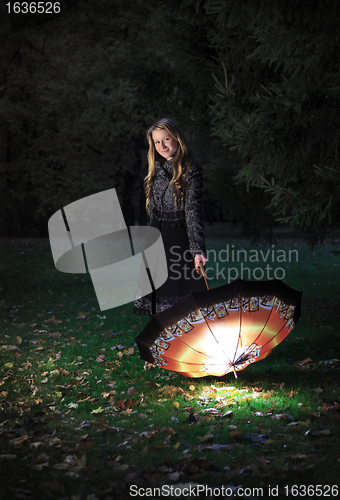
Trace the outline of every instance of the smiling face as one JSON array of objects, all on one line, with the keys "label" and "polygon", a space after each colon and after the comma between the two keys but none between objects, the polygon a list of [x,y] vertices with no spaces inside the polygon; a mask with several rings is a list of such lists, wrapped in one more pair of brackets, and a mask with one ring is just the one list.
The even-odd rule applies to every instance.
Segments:
[{"label": "smiling face", "polygon": [[172,137],[170,133],[166,130],[157,130],[157,129],[152,132],[152,137],[156,151],[164,158],[168,160],[172,158],[176,152],[178,147],[178,141]]}]

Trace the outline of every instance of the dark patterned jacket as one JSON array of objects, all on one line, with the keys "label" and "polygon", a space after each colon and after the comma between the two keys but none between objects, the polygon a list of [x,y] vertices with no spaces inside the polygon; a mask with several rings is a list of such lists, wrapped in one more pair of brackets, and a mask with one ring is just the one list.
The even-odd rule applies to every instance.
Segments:
[{"label": "dark patterned jacket", "polygon": [[157,228],[170,227],[186,227],[189,244],[189,249],[193,258],[198,254],[203,254],[206,258],[206,252],[202,203],[202,170],[201,166],[195,163],[190,167],[184,200],[184,210],[181,210],[180,204],[175,208],[173,195],[174,193],[173,187],[169,188],[169,184],[171,180],[173,172],[172,167],[172,160],[168,160],[162,166],[158,161],[156,164],[156,175],[152,190],[152,196],[150,206],[150,225]]}]

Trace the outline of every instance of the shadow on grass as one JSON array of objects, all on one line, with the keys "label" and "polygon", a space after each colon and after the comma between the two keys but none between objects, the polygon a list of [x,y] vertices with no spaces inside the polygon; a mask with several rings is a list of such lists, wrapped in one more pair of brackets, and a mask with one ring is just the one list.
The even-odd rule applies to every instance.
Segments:
[{"label": "shadow on grass", "polygon": [[[285,486],[337,484],[339,474],[339,373],[339,294],[335,274],[339,258],[327,247],[313,251],[298,240],[281,242],[287,248],[293,246],[299,250],[299,262],[285,263],[287,285],[304,291],[301,318],[287,339],[266,359],[239,372],[236,380],[232,374],[219,378],[188,379],[162,369],[146,367],[139,357],[134,340],[149,319],[132,315],[133,304],[112,310],[100,312],[89,276],[59,274],[54,268],[48,242],[38,245],[22,242],[0,245],[1,273],[0,293],[1,319],[0,454],[1,498],[86,500],[130,498],[131,485],[154,488],[164,485],[202,484],[220,487],[262,487],[268,493],[268,485],[279,485],[283,496]],[[252,249],[248,241],[235,239],[233,244]],[[219,239],[215,246],[226,244]]]}]

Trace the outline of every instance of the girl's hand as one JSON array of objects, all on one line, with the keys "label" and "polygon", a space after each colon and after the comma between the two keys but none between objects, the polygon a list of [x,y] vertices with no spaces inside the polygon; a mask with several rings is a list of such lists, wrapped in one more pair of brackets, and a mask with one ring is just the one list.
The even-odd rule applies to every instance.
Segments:
[{"label": "girl's hand", "polygon": [[203,266],[204,266],[208,259],[204,256],[200,254],[196,254],[194,260],[195,267],[198,274],[200,273],[200,269],[199,265],[202,260]]}]

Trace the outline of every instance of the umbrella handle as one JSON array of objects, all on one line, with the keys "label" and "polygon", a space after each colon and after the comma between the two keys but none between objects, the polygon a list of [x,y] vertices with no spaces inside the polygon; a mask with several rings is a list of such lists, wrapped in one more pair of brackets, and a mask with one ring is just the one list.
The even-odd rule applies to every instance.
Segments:
[{"label": "umbrella handle", "polygon": [[199,264],[201,272],[204,278],[207,289],[208,290],[210,289],[208,284],[207,282],[206,275],[204,267],[202,263],[202,262],[201,260]]}]

